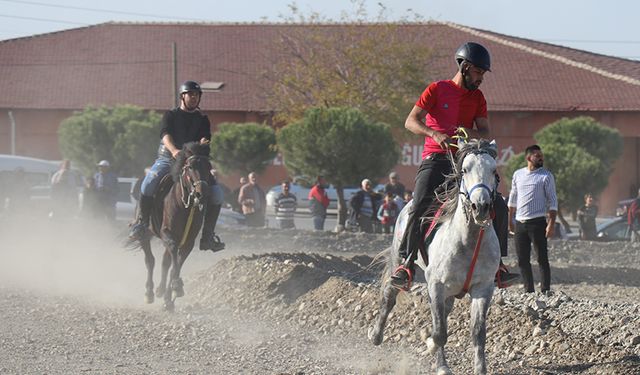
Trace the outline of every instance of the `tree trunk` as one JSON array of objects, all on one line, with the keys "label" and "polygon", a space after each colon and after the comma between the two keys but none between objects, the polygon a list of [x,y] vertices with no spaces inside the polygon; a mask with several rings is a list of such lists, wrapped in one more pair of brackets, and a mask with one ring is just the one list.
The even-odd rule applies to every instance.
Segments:
[{"label": "tree trunk", "polygon": [[344,198],[344,190],[342,186],[336,186],[336,192],[338,200],[337,205],[338,211],[337,222],[335,230],[336,232],[340,232],[344,231],[345,227],[346,220],[347,214],[347,206],[346,202]]}]

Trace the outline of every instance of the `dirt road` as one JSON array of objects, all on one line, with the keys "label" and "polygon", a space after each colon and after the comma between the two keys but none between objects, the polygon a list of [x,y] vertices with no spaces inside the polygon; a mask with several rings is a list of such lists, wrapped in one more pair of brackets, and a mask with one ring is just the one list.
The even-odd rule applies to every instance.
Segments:
[{"label": "dirt road", "polygon": [[[390,242],[385,236],[266,230],[226,230],[221,233],[229,248],[217,254],[195,250],[186,263],[183,274],[186,296],[177,300],[174,314],[163,312],[160,304],[143,304],[145,274],[142,253],[122,250],[119,242],[124,228],[107,228],[74,222],[64,224],[33,221],[29,223],[2,222],[0,256],[0,374],[430,374],[431,359],[424,344],[429,332],[430,316],[421,288],[401,298],[387,326],[385,341],[379,348],[367,341],[366,332],[377,312],[379,267],[369,267],[373,257]],[[631,245],[553,242],[551,254],[554,296],[524,295],[519,287],[497,292],[490,312],[487,352],[491,374],[640,374],[640,249]],[[468,300],[459,300],[449,320],[450,334],[447,352],[454,373],[469,374],[471,355],[468,335]]]}]

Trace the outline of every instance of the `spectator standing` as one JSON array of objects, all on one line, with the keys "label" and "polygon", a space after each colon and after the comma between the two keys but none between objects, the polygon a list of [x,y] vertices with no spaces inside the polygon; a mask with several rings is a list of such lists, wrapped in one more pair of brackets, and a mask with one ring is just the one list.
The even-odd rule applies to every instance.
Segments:
[{"label": "spectator standing", "polygon": [[394,171],[389,174],[389,182],[385,185],[384,190],[384,194],[392,193],[394,197],[400,197],[402,200],[403,196],[404,198],[405,186],[400,182],[398,173]]},{"label": "spectator standing", "polygon": [[241,176],[239,181],[240,183],[238,187],[232,191],[232,198],[230,202],[233,211],[240,213],[242,213],[242,206],[239,202],[238,197],[239,199],[240,190],[244,185],[248,183],[248,181],[246,177],[245,176]]},{"label": "spectator standing", "polygon": [[[518,260],[524,283],[525,292],[530,293],[535,291],[530,260],[532,242],[537,252],[541,276],[541,292],[549,295],[551,277],[548,256],[547,239],[553,237],[558,206],[556,194],[555,181],[552,173],[543,167],[544,163],[543,153],[539,145],[531,145],[524,150],[527,166],[517,170],[513,173],[512,186],[508,202],[509,212],[509,229],[515,233],[514,238]],[[515,214],[515,224],[511,221]]]},{"label": "spectator standing", "polygon": [[248,176],[249,182],[241,187],[238,200],[242,207],[242,212],[246,217],[247,225],[251,227],[261,227],[265,226],[265,220],[266,200],[264,191],[260,187],[257,182],[257,176],[255,172],[251,172]]},{"label": "spectator standing", "polygon": [[290,192],[290,185],[289,181],[283,181],[281,185],[282,191],[276,199],[274,207],[275,210],[276,220],[280,229],[288,229],[295,228],[294,215],[297,208],[297,199],[295,195]]},{"label": "spectator standing", "polygon": [[317,176],[315,185],[310,190],[308,197],[311,215],[312,216],[315,230],[324,230],[324,225],[327,213],[327,209],[330,201],[325,190],[327,186],[327,182],[323,176]]},{"label": "spectator standing", "polygon": [[53,206],[51,214],[52,218],[58,218],[69,217],[77,213],[78,209],[78,193],[77,186],[79,178],[75,172],[71,170],[71,161],[64,159],[61,164],[59,170],[54,173],[51,179],[51,195]]},{"label": "spectator standing", "polygon": [[95,188],[97,192],[100,208],[101,216],[111,221],[115,221],[116,217],[116,208],[118,189],[118,184],[117,177],[110,169],[110,164],[108,160],[101,160],[97,165],[98,171],[94,176],[95,184]]},{"label": "spectator standing", "polygon": [[583,240],[596,240],[596,219],[598,212],[598,206],[594,204],[594,199],[591,193],[587,193],[584,197],[585,204],[577,211],[577,217],[579,225],[580,237]]},{"label": "spectator standing", "polygon": [[413,199],[413,192],[410,190],[406,190],[403,197],[403,206],[407,204],[408,203]]},{"label": "spectator standing", "polygon": [[351,211],[351,222],[357,222],[361,231],[368,233],[373,233],[374,220],[377,220],[376,215],[378,211],[379,200],[377,194],[372,189],[372,183],[368,178],[361,181],[361,189],[352,196],[349,203]]},{"label": "spectator standing", "polygon": [[380,205],[377,214],[378,219],[383,227],[384,233],[388,234],[393,232],[394,227],[400,210],[397,204],[394,199],[394,194],[390,191],[385,194],[384,203]]},{"label": "spectator standing", "polygon": [[630,234],[630,241],[635,242],[640,241],[640,237],[639,233],[640,227],[640,190],[639,188],[637,198],[632,202],[627,211],[627,220],[629,228]]}]

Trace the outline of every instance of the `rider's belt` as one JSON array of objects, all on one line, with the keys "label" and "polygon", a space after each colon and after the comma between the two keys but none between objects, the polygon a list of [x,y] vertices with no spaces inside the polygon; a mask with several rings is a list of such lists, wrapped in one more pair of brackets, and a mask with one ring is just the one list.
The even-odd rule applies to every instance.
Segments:
[{"label": "rider's belt", "polygon": [[448,158],[447,154],[439,153],[431,153],[425,157],[425,160],[430,160],[437,161],[444,160],[448,160]]},{"label": "rider's belt", "polygon": [[546,222],[546,217],[542,216],[543,217],[531,218],[533,219],[520,220],[516,220],[520,223],[526,224],[531,223],[537,223]]},{"label": "rider's belt", "polygon": [[172,153],[166,148],[162,142],[161,142],[159,147],[158,150],[158,157],[171,158],[172,158]]}]

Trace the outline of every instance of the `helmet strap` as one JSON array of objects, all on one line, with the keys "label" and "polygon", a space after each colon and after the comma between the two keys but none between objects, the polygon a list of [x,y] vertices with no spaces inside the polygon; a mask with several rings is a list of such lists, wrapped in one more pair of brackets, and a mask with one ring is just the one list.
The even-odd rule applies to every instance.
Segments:
[{"label": "helmet strap", "polygon": [[182,105],[181,107],[188,112],[193,112],[199,109],[199,104],[201,100],[201,95],[198,96],[198,100],[195,106],[196,107],[190,108],[187,104],[185,97],[186,91],[185,93],[181,93],[180,96]]}]

